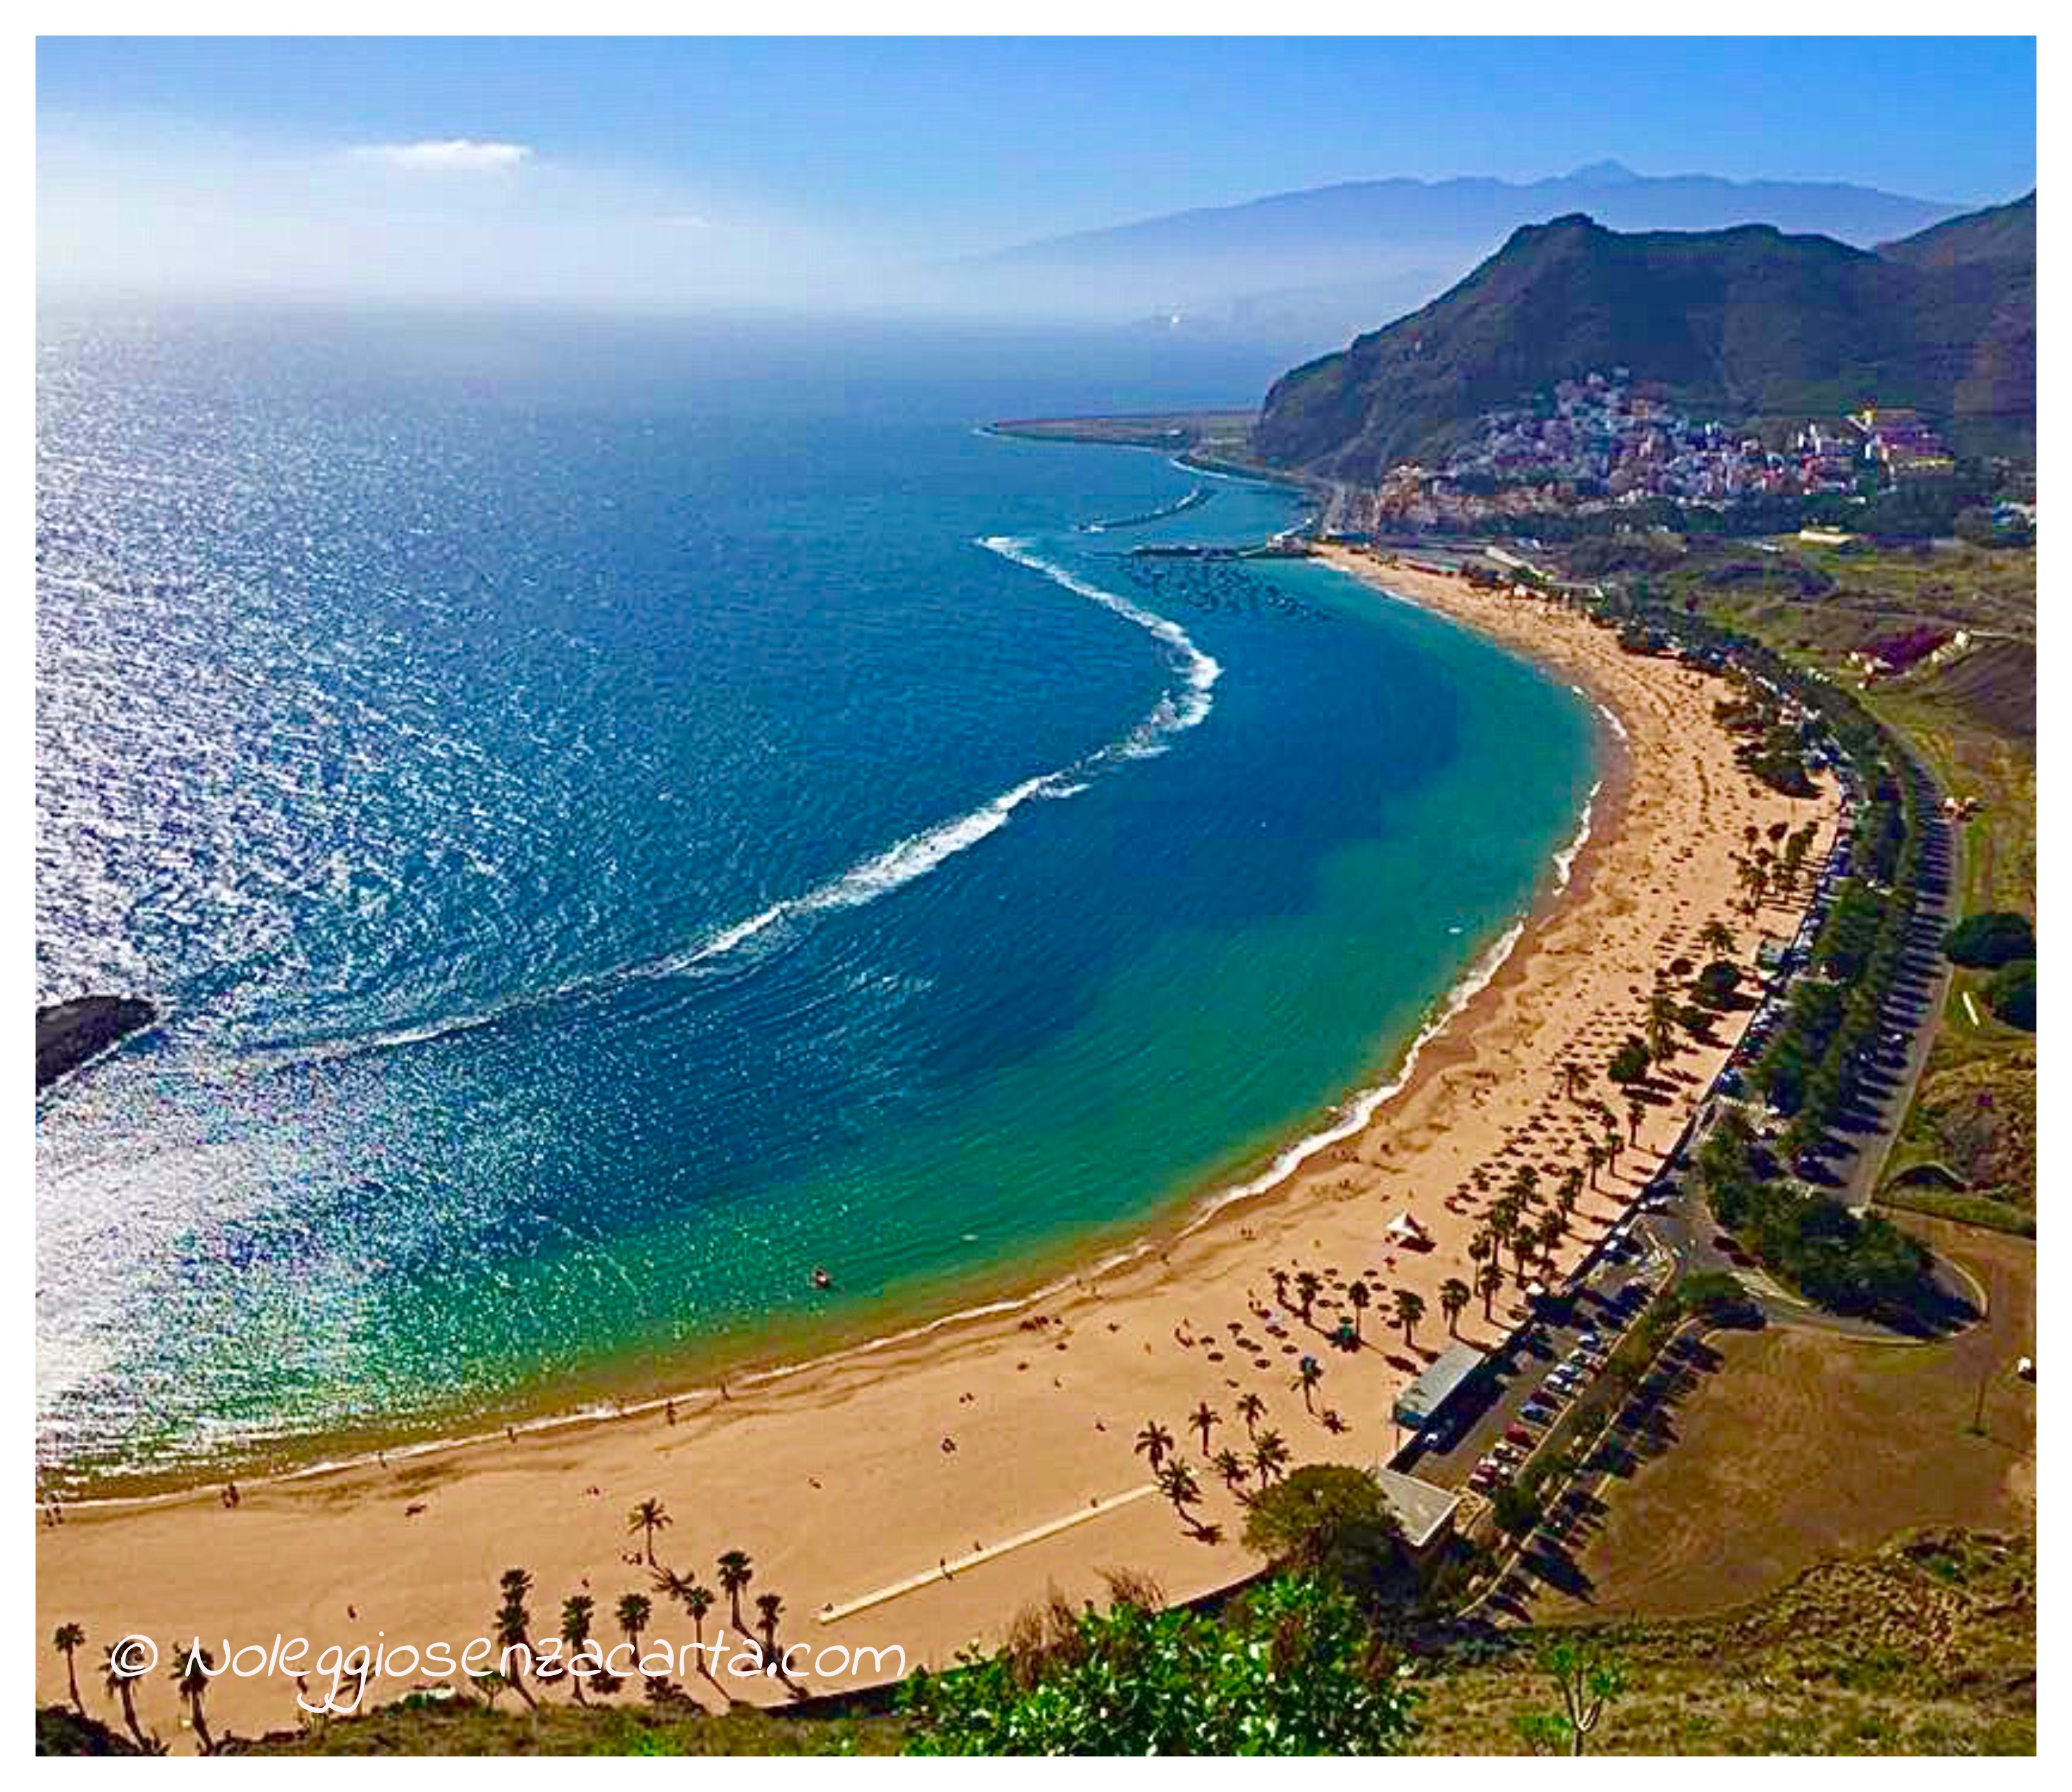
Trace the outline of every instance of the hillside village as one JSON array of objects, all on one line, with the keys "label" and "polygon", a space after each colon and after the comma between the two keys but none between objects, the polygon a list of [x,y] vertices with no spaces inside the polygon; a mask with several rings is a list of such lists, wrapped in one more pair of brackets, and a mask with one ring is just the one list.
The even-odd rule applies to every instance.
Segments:
[{"label": "hillside village", "polygon": [[1936,431],[1916,412],[1869,406],[1845,419],[1807,421],[1774,448],[1744,429],[1684,415],[1634,380],[1625,366],[1560,382],[1528,405],[1483,413],[1440,466],[1401,463],[1383,476],[1374,506],[1377,525],[1437,529],[1556,509],[1589,512],[1629,508],[1655,499],[1719,508],[1753,498],[1849,495],[1907,478],[1950,473],[1955,462]]}]

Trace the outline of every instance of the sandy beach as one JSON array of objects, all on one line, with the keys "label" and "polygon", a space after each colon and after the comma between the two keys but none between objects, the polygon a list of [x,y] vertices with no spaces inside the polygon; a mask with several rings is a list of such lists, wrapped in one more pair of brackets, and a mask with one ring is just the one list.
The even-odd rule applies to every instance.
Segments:
[{"label": "sandy beach", "polygon": [[[716,1589],[715,1557],[738,1548],[754,1559],[746,1617],[764,1592],[782,1596],[777,1640],[811,1651],[796,1677],[814,1692],[888,1677],[878,1663],[820,1671],[830,1649],[899,1648],[907,1666],[942,1664],[1054,1588],[1071,1599],[1099,1596],[1104,1569],[1140,1570],[1178,1599],[1235,1581],[1258,1566],[1238,1543],[1243,1512],[1206,1457],[1273,1431],[1301,1461],[1379,1462],[1393,1453],[1392,1397],[1448,1341],[1441,1284],[1475,1278],[1467,1248],[1481,1213],[1521,1162],[1551,1184],[1601,1131],[1586,1103],[1625,1104],[1604,1071],[1620,1039],[1643,1031],[1656,969],[1679,955],[1704,961],[1697,934],[1713,919],[1733,929],[1743,963],[1796,919],[1777,906],[1746,915],[1732,864],[1749,827],[1834,819],[1833,795],[1796,803],[1760,787],[1734,764],[1733,740],[1711,717],[1720,682],[1671,661],[1624,654],[1611,634],[1543,602],[1511,599],[1333,549],[1331,562],[1487,634],[1581,688],[1611,717],[1590,836],[1561,890],[1549,889],[1503,967],[1422,1052],[1413,1073],[1356,1134],[1323,1149],[1270,1191],[1177,1221],[1124,1265],[1075,1280],[1039,1302],[627,1418],[573,1424],[291,1481],[244,1484],[233,1506],[217,1490],[38,1518],[39,1700],[65,1697],[65,1664],[47,1646],[58,1624],[80,1622],[90,1639],[78,1666],[89,1710],[120,1723],[99,1685],[101,1647],[124,1636],[201,1636],[212,1654],[306,1638],[308,1670],[328,1646],[462,1649],[491,1633],[500,1573],[520,1564],[534,1576],[532,1635],[553,1635],[564,1598],[589,1593],[605,1645],[621,1640],[611,1614],[622,1594],[652,1589],[629,1510],[652,1496],[673,1521],[653,1539],[656,1559]],[[1583,1196],[1551,1272],[1572,1265],[1635,1197],[1729,1046],[1685,1048],[1630,1147]],[[293,1671],[224,1675],[208,1699],[212,1724],[247,1734],[294,1724]],[[1170,1433],[1204,1491],[1193,1531],[1157,1493],[1133,1440],[1153,1420]],[[138,1687],[139,1716],[175,1747],[191,1747],[163,1665]],[[1478,1296],[1457,1320],[1461,1338],[1486,1346],[1511,1327],[1512,1285],[1486,1319]],[[1373,1291],[1356,1353],[1330,1343],[1355,1280]],[[692,1622],[656,1594],[648,1642],[691,1643]],[[1388,1227],[1406,1211],[1426,1230],[1429,1249],[1396,1249]],[[771,1703],[787,1695],[779,1681],[725,1679],[731,1694]],[[441,1675],[406,1671],[372,1682],[377,1700]],[[1408,1341],[1392,1316],[1400,1290],[1425,1305]],[[724,1625],[731,1660],[738,1631],[722,1597],[703,1623],[706,1642]],[[1295,1383],[1302,1355],[1324,1368],[1309,1401]],[[1320,1284],[1307,1322],[1296,1295],[1305,1271]],[[1578,1102],[1560,1067],[1574,1062],[1589,1078]],[[717,1706],[716,1685],[691,1677],[686,1690]],[[1189,1415],[1211,1408],[1207,1451]],[[1238,1404],[1250,1394],[1265,1408],[1248,1427]]]}]

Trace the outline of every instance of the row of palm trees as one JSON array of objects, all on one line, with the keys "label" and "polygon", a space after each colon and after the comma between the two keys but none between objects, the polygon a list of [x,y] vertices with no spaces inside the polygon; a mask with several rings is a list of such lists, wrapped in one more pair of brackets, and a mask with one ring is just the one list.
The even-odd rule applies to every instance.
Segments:
[{"label": "row of palm trees", "polygon": [[[188,1708],[190,1722],[203,1753],[214,1753],[216,1745],[206,1716],[205,1699],[216,1663],[212,1654],[193,1639],[171,1642],[162,1653],[171,1663],[169,1677]],[[156,1662],[140,1662],[121,1644],[104,1646],[101,1674],[105,1694],[117,1707],[125,1728],[141,1751],[154,1754],[165,1753],[165,1745],[158,1735],[144,1731],[136,1707],[137,1688]],[[82,1720],[89,1716],[81,1695],[76,1667],[77,1654],[89,1641],[84,1627],[75,1621],[59,1625],[52,1636],[53,1649],[65,1659],[70,1704]]]},{"label": "row of palm trees", "polygon": [[1797,831],[1787,832],[1787,824],[1781,820],[1770,824],[1767,831],[1769,845],[1764,845],[1758,828],[1751,824],[1743,830],[1748,853],[1732,855],[1737,880],[1745,895],[1745,910],[1753,917],[1771,894],[1785,899],[1797,888],[1814,841],[1816,824],[1809,822]]},{"label": "row of palm trees", "polygon": [[[1285,1309],[1293,1307],[1304,1323],[1317,1330],[1313,1316],[1314,1305],[1324,1289],[1323,1280],[1314,1271],[1304,1269],[1293,1275],[1277,1268],[1272,1273],[1277,1302]],[[1406,1344],[1414,1343],[1414,1328],[1424,1317],[1427,1310],[1423,1297],[1410,1289],[1400,1289],[1393,1295],[1392,1303],[1392,1322],[1403,1329]],[[1364,1280],[1356,1279],[1347,1286],[1346,1297],[1352,1313],[1355,1344],[1363,1342],[1364,1315],[1374,1303],[1375,1293]],[[1457,1306],[1449,1305],[1446,1289],[1441,1290],[1441,1304],[1451,1326],[1467,1303],[1464,1284],[1449,1283],[1446,1288],[1461,1287],[1464,1294]],[[1314,1380],[1304,1387],[1298,1380],[1298,1391],[1304,1391],[1307,1406]],[[1295,1298],[1289,1298],[1291,1282]]]},{"label": "row of palm trees", "polygon": [[[557,1630],[565,1654],[541,1661],[533,1642],[533,1576],[524,1568],[512,1568],[500,1578],[500,1601],[491,1626],[500,1663],[520,1664],[508,1675],[499,1668],[470,1676],[491,1706],[505,1690],[514,1691],[531,1709],[539,1708],[523,1664],[531,1663],[531,1678],[544,1684],[566,1678],[574,1702],[586,1704],[586,1687],[609,1695],[624,1683],[615,1675],[570,1673],[567,1663],[581,1658],[590,1647],[597,1620],[596,1601],[586,1593],[572,1595],[563,1602]],[[654,1538],[673,1523],[661,1500],[649,1498],[631,1509],[627,1529],[640,1536],[657,1595],[682,1609],[693,1623],[697,1646],[703,1649],[703,1623],[717,1598],[694,1577],[661,1565],[655,1558]],[[214,1753],[216,1745],[207,1720],[205,1700],[216,1664],[213,1656],[191,1639],[167,1646],[171,1679],[188,1708],[190,1723],[204,1753]],[[102,1681],[133,1740],[146,1752],[162,1753],[163,1743],[143,1728],[135,1705],[138,1684],[150,1670],[111,1646],[103,1649]],[[714,1573],[737,1630],[750,1633],[742,1602],[754,1577],[752,1558],[744,1551],[731,1548],[717,1557]],[[628,1592],[618,1601],[613,1617],[638,1661],[642,1638],[653,1624],[654,1603],[645,1593]],[[71,1621],[56,1628],[52,1646],[65,1659],[71,1704],[82,1718],[88,1716],[80,1691],[76,1661],[88,1640],[84,1626]],[[777,1659],[777,1630],[785,1609],[781,1595],[767,1591],[755,1597],[756,1634],[767,1659]],[[364,1692],[367,1671],[362,1668],[356,1691]]]},{"label": "row of palm trees", "polygon": [[[627,1531],[640,1535],[656,1596],[682,1610],[693,1624],[696,1646],[703,1650],[703,1623],[720,1597],[691,1576],[656,1560],[654,1538],[673,1523],[661,1501],[651,1498],[642,1502],[629,1513]],[[778,1661],[777,1630],[784,1613],[784,1600],[775,1592],[766,1591],[755,1597],[756,1623],[751,1627],[743,1612],[742,1600],[754,1580],[754,1560],[744,1551],[730,1548],[715,1559],[715,1576],[736,1630],[759,1638],[766,1660]],[[528,1571],[513,1568],[502,1576],[503,1600],[494,1621],[500,1660],[535,1661],[528,1599],[534,1585]],[[582,1658],[592,1640],[596,1604],[590,1596],[578,1593],[563,1601],[559,1632],[565,1662]],[[613,1616],[635,1660],[639,1659],[641,1639],[655,1621],[655,1601],[644,1593],[630,1591],[619,1599]],[[619,1677],[605,1673],[574,1675],[558,1662],[535,1664],[533,1677],[545,1682],[567,1677],[575,1703],[586,1703],[585,1681],[595,1691],[614,1692],[623,1684]],[[473,1677],[491,1703],[507,1687],[536,1709],[537,1704],[520,1673],[508,1676],[495,1672]],[[701,1661],[700,1673],[717,1687],[717,1679]]]},{"label": "row of palm trees", "polygon": [[[1485,1212],[1482,1223],[1470,1240],[1469,1256],[1477,1266],[1474,1291],[1482,1297],[1486,1320],[1493,1318],[1493,1301],[1507,1283],[1501,1258],[1507,1249],[1513,1256],[1517,1284],[1524,1285],[1535,1260],[1551,1264],[1554,1251],[1568,1234],[1585,1185],[1584,1173],[1572,1165],[1556,1182],[1550,1195],[1542,1189],[1540,1171],[1530,1164],[1520,1164],[1503,1190]],[[1590,1186],[1595,1186],[1595,1172],[1607,1161],[1615,1163],[1623,1143],[1613,1128],[1601,1147],[1593,1145],[1586,1155],[1590,1164]],[[1466,1284],[1455,1280],[1441,1293],[1451,1319],[1466,1305]]]},{"label": "row of palm trees", "polygon": [[[1212,1449],[1216,1428],[1224,1422],[1222,1415],[1204,1399],[1188,1416],[1186,1428],[1198,1434],[1203,1461],[1241,1502],[1252,1497],[1253,1482],[1261,1490],[1285,1476],[1292,1461],[1292,1450],[1278,1431],[1260,1425],[1267,1413],[1264,1400],[1256,1391],[1246,1391],[1235,1402],[1235,1414],[1246,1429],[1246,1448],[1241,1451],[1230,1445]],[[1220,1534],[1215,1527],[1202,1523],[1189,1510],[1202,1498],[1202,1487],[1193,1466],[1178,1454],[1174,1435],[1157,1420],[1148,1421],[1137,1435],[1133,1449],[1146,1459],[1159,1490],[1195,1536],[1213,1542]],[[1306,1357],[1294,1383],[1308,1401],[1321,1375],[1321,1366]]]}]

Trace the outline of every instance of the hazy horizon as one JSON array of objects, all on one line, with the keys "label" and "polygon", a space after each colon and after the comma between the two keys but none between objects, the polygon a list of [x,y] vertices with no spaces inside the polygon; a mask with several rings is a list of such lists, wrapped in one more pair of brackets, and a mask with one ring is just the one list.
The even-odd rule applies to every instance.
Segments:
[{"label": "hazy horizon", "polygon": [[[1062,271],[974,283],[954,265],[1033,242],[1355,182],[1487,178],[1522,184],[1617,160],[1646,175],[1846,183],[1955,211],[2014,199],[2035,185],[2034,40],[1653,41],[1174,40],[1155,44],[1160,80],[1142,79],[1143,45],[1131,40],[40,40],[38,50],[37,261],[39,291],[723,310],[1099,318],[1302,292],[1272,327],[1297,337],[1430,297],[1494,246],[1486,229],[1374,246],[1350,260],[1259,253],[1144,270],[1109,287]],[[1462,94],[1519,80],[1618,88],[1619,105],[1560,108],[1522,133],[1460,104]],[[1895,78],[1934,100],[1933,129],[1889,98]],[[1830,69],[1837,76],[1813,117],[1802,97]],[[1044,128],[1067,104],[1080,129]]]}]

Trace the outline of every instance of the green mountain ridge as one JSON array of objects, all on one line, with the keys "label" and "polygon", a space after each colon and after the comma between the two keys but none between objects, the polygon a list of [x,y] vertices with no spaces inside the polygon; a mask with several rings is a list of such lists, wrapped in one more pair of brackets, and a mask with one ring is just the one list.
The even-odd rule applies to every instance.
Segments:
[{"label": "green mountain ridge", "polygon": [[1324,476],[1371,483],[1389,465],[1443,450],[1484,412],[1517,404],[1568,379],[1620,366],[1684,409],[1732,421],[1766,415],[1836,415],[1869,403],[1917,409],[1942,425],[1959,448],[2033,453],[2035,421],[2034,195],[2013,205],[1967,215],[1873,253],[1762,224],[1700,232],[1614,232],[1580,212],[1517,230],[1496,254],[1432,304],[1282,376],[1268,392],[1253,442],[1263,460]]}]

